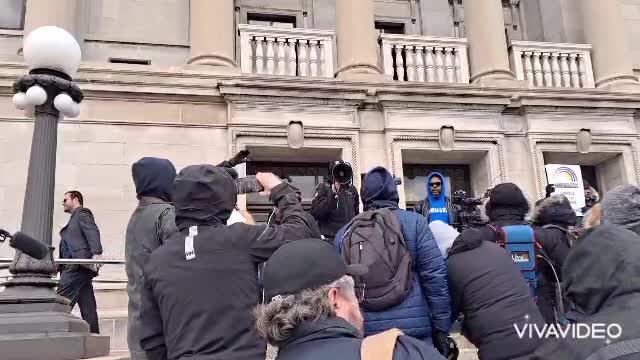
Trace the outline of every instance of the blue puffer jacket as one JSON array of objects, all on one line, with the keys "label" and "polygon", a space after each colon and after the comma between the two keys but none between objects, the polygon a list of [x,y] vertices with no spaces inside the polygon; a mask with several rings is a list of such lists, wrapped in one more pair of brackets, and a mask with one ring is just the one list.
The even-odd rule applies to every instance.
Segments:
[{"label": "blue puffer jacket", "polygon": [[[400,304],[381,312],[364,311],[365,323],[365,332],[367,336],[393,328],[399,328],[407,335],[422,339],[430,338],[433,330],[449,333],[451,323],[451,307],[447,279],[447,269],[441,253],[424,217],[416,213],[406,211],[398,208],[398,197],[397,187],[390,173],[384,167],[377,167],[369,172],[364,180],[361,197],[366,211],[378,208],[391,208],[401,221],[402,232],[413,260],[414,276],[412,289],[406,299]],[[346,225],[336,234],[335,245],[338,251],[342,250],[343,235],[347,229]]]}]

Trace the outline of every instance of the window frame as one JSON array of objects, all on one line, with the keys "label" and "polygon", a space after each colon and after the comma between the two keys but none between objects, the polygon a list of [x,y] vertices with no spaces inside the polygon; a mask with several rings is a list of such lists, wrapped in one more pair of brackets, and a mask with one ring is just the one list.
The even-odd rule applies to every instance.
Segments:
[{"label": "window frame", "polygon": [[0,23],[0,32],[13,32],[18,31],[16,32],[24,31],[26,14],[26,10],[27,0],[21,0],[22,2],[22,7],[20,17],[20,23],[19,27],[8,27],[2,26],[4,25]]}]

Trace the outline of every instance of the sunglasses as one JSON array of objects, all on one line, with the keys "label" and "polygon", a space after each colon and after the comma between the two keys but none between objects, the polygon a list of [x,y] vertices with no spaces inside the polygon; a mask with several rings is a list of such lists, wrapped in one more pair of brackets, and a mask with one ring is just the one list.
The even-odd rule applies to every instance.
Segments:
[{"label": "sunglasses", "polygon": [[436,182],[438,183],[430,183],[429,186],[432,187],[439,187],[443,184],[440,182]]}]

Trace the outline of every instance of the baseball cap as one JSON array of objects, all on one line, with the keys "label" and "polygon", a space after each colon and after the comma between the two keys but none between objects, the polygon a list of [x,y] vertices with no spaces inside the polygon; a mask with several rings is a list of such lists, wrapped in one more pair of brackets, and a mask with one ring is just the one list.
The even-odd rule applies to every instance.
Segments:
[{"label": "baseball cap", "polygon": [[332,283],[345,275],[358,276],[364,275],[367,271],[367,266],[359,264],[347,265],[333,246],[320,239],[305,239],[288,242],[275,251],[266,263],[263,274],[263,282],[265,301],[269,302],[275,297],[295,294],[307,289],[314,289]]}]

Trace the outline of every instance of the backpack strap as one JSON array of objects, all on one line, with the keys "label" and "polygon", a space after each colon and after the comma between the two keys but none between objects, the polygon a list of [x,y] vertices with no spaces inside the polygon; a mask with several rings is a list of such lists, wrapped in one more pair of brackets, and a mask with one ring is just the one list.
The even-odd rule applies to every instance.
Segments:
[{"label": "backpack strap", "polygon": [[394,328],[372,336],[367,337],[362,341],[361,350],[361,360],[393,360],[393,355],[396,343],[398,337],[404,335],[402,331],[396,328]]},{"label": "backpack strap", "polygon": [[614,343],[599,350],[590,355],[586,360],[608,360],[620,358],[627,355],[634,354],[640,354],[640,338],[636,338],[622,341]]}]

